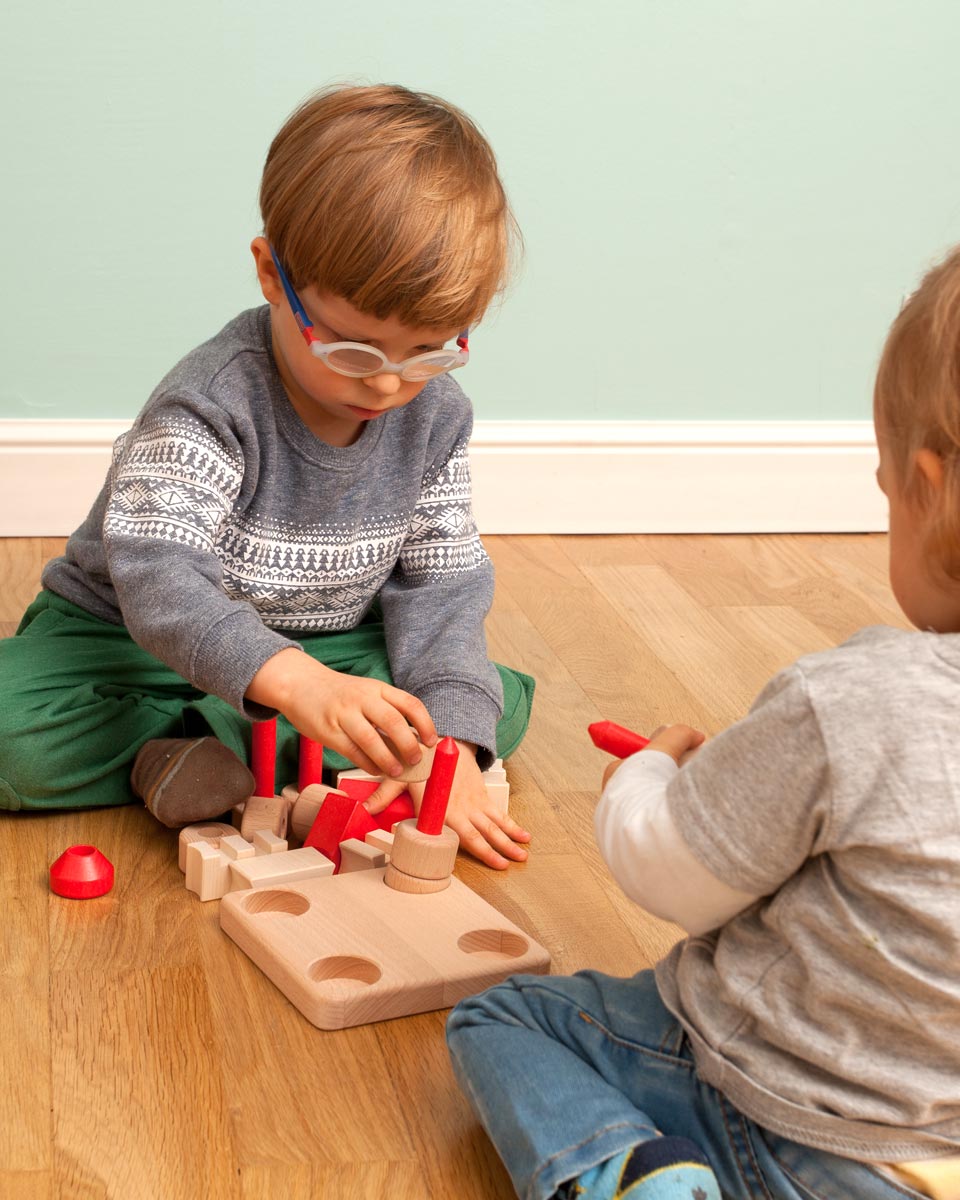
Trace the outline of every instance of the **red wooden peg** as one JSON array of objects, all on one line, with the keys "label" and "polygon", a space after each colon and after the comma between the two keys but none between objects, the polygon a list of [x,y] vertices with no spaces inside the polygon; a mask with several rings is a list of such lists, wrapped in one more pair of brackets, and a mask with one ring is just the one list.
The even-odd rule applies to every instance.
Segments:
[{"label": "red wooden peg", "polygon": [[251,769],[255,779],[254,795],[273,798],[275,794],[275,770],[277,718],[270,720],[253,723],[252,732]]},{"label": "red wooden peg", "polygon": [[649,743],[649,739],[609,720],[590,724],[588,729],[591,739],[596,747],[619,758],[625,758],[645,748]]},{"label": "red wooden peg", "polygon": [[416,828],[422,833],[436,835],[441,833],[460,750],[452,737],[445,737],[439,743],[436,749],[433,765],[427,782]]},{"label": "red wooden peg", "polygon": [[299,748],[298,791],[302,791],[309,785],[322,783],[323,745],[320,743],[301,734]]}]

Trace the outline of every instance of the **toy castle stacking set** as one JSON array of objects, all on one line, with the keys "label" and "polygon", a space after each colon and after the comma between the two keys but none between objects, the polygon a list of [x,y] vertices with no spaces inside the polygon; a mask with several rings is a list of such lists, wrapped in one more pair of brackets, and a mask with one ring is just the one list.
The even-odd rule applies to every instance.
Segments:
[{"label": "toy castle stacking set", "polygon": [[[459,750],[449,737],[400,777],[408,782],[427,780],[418,818],[406,792],[375,818],[362,805],[381,780],[357,770],[340,773],[335,789],[321,783],[322,747],[302,737],[298,781],[275,794],[275,723],[254,724],[252,765],[255,793],[233,812],[234,825],[210,822],[185,828],[180,833],[179,861],[188,887],[203,900],[220,899],[220,926],[310,1022],[323,1029],[336,1029],[446,1007],[517,972],[546,973],[550,959],[544,948],[453,876],[459,838],[443,823]],[[509,790],[500,760],[483,776],[489,791],[505,809]]]}]

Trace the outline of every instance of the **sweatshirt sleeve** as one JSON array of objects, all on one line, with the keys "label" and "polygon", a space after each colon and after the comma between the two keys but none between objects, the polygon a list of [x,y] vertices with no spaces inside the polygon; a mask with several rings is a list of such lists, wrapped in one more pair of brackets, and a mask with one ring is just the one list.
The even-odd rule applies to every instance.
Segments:
[{"label": "sweatshirt sleeve", "polygon": [[694,856],[712,873],[731,887],[760,896],[771,895],[811,857],[829,848],[832,819],[832,793],[829,763],[820,726],[801,667],[796,663],[773,678],[761,692],[747,716],[710,741],[673,777],[666,790],[670,815]]},{"label": "sweatshirt sleeve", "polygon": [[255,672],[278,651],[297,644],[268,629],[249,602],[234,600],[225,592],[221,564],[215,552],[216,540],[240,493],[245,470],[243,450],[225,412],[199,397],[169,397],[147,410],[115,450],[103,528],[103,540],[111,579],[125,625],[136,642],[203,692],[219,696],[248,718],[271,716],[273,711],[245,700],[245,692]]},{"label": "sweatshirt sleeve", "polygon": [[468,409],[451,445],[425,471],[419,497],[396,565],[380,594],[388,653],[396,686],[415,694],[427,707],[441,736],[450,736],[478,744],[478,765],[485,770],[496,758],[496,727],[504,704],[498,670],[488,658],[483,624],[493,599],[493,566],[481,543],[472,512],[470,475],[467,450],[473,419]]},{"label": "sweatshirt sleeve", "polygon": [[645,750],[624,761],[604,789],[595,814],[595,830],[599,849],[613,876],[628,897],[654,915],[674,922],[695,936],[718,927],[754,902],[757,895],[730,887],[705,868],[691,852],[674,823],[666,801],[667,787],[680,771],[672,757],[657,751]]}]

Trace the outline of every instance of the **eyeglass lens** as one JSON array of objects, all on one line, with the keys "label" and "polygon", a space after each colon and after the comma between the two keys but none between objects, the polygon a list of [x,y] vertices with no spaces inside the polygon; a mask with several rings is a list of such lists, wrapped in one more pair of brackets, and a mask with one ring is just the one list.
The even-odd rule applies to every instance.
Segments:
[{"label": "eyeglass lens", "polygon": [[[359,348],[341,348],[329,352],[326,356],[327,364],[334,369],[353,375],[360,375],[377,372],[383,365],[383,360],[377,355]],[[402,373],[402,377],[410,381],[430,378],[447,370],[456,362],[456,355],[442,350],[432,357],[422,359],[408,366]]]}]

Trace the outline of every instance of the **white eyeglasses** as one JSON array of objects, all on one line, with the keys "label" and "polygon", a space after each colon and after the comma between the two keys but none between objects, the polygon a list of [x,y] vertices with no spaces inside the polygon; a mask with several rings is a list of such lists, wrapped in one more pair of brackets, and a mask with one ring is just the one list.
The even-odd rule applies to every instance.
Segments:
[{"label": "white eyeglasses", "polygon": [[396,374],[406,381],[423,381],[466,365],[469,360],[468,330],[464,330],[457,338],[457,350],[441,349],[414,356],[399,363],[392,363],[378,348],[358,342],[322,343],[313,330],[313,325],[275,252],[271,246],[271,254],[296,322],[312,353],[333,371],[349,377],[363,378],[384,373]]}]

